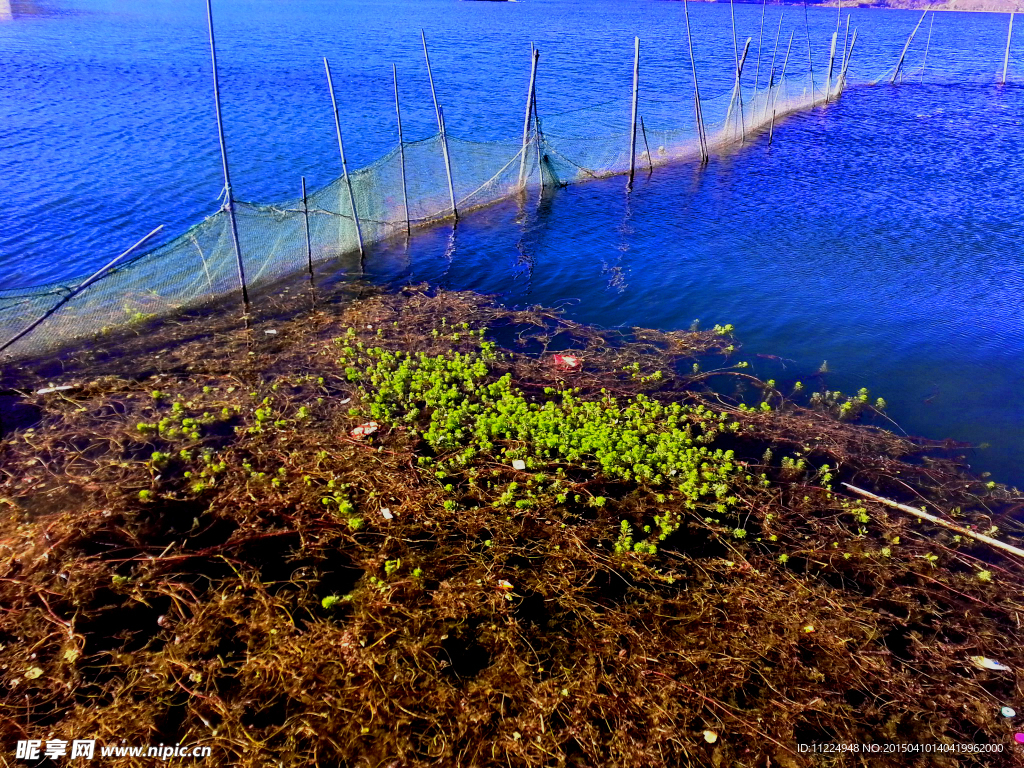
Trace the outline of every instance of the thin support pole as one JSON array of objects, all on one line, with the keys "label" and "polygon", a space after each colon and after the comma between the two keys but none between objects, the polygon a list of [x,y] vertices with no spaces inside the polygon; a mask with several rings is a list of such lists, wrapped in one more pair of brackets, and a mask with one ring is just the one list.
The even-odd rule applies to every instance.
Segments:
[{"label": "thin support pole", "polygon": [[[788,62],[792,45],[793,39],[795,33],[791,32],[786,55],[780,78],[780,83],[785,81],[785,73],[788,66]],[[777,94],[775,99],[773,99],[772,114],[769,136],[769,147],[773,141],[774,121],[775,123],[776,114],[775,105],[777,101]]]},{"label": "thin support pole", "polygon": [[421,37],[432,97],[439,131],[441,130],[441,113],[436,94],[429,57],[425,36],[421,28]]},{"label": "thin support pole", "polygon": [[635,165],[635,154],[638,100],[639,71],[640,41],[639,37],[635,37],[635,50],[633,74],[632,108],[631,113],[630,154],[630,165],[628,182],[631,186],[634,177]]},{"label": "thin support pole", "polygon": [[313,279],[313,270],[309,218],[308,202],[305,179],[304,175],[301,179],[301,186],[303,210],[305,233],[305,238],[308,273],[311,282]]},{"label": "thin support pole", "polygon": [[697,128],[698,140],[700,148],[701,160],[706,163],[708,160],[708,151],[704,129],[701,110],[699,89],[693,53],[691,34],[688,15],[688,5],[687,0],[684,0],[684,14],[686,22],[687,36],[689,53],[691,61],[691,69],[693,78],[694,92],[695,123]]},{"label": "thin support pole", "polygon": [[446,127],[443,110],[439,106],[440,132],[443,156],[445,164],[451,205],[451,212],[453,217],[456,222],[458,221],[458,214],[454,189],[447,138]]},{"label": "thin support pole", "polygon": [[[840,73],[845,72],[847,59],[847,46],[849,39],[849,30],[850,14],[848,13],[846,22],[846,26],[844,38]],[[840,93],[844,85],[840,76],[838,89]]]},{"label": "thin support pole", "polygon": [[1008,30],[1002,75],[1001,83],[1005,84],[1008,65],[1014,15],[1014,11],[1011,11]]},{"label": "thin support pole", "polygon": [[927,10],[923,12],[917,24],[909,36],[903,49],[895,70],[889,84],[895,83],[896,79],[899,75],[907,52],[916,33],[928,12]]},{"label": "thin support pole", "polygon": [[644,122],[642,116],[640,118],[640,126],[643,139],[648,160],[649,170],[649,176],[653,171],[653,165],[652,158],[646,134]]},{"label": "thin support pole", "polygon": [[784,13],[780,13],[780,17],[773,52],[769,78],[769,88],[768,97],[766,101],[764,113],[764,119],[767,119],[768,110],[773,102],[773,96],[775,65],[778,48],[778,44],[781,32],[781,28],[784,16]]},{"label": "thin support pole", "polygon": [[757,60],[755,75],[754,91],[756,93],[759,83],[759,73],[762,45],[764,23],[767,0],[763,0],[759,34]]},{"label": "thin support pole", "polygon": [[250,306],[245,274],[242,258],[234,207],[233,194],[230,179],[219,93],[219,85],[211,0],[207,0],[207,13],[212,66],[216,116],[224,179],[224,193],[225,201],[224,206],[228,213],[236,259],[237,272],[241,294],[243,301],[243,316],[247,325]]},{"label": "thin support pole", "polygon": [[930,43],[934,21],[934,13],[930,19],[929,30],[924,57],[921,70],[921,82],[923,82],[924,74],[930,47]]},{"label": "thin support pole", "polygon": [[30,333],[61,308],[91,285],[104,276],[120,262],[134,252],[163,229],[163,225],[160,225],[129,248],[100,269],[73,289],[53,306],[28,326],[0,346],[0,353]]},{"label": "thin support pole", "polygon": [[986,543],[996,548],[1019,557],[1024,557],[1024,550],[988,536],[974,531],[931,514],[877,495],[844,482],[842,485],[855,494],[936,524],[966,537]]},{"label": "thin support pole", "polygon": [[838,39],[838,29],[832,36],[829,60],[829,64],[826,81],[825,104],[829,103],[832,90],[832,75],[834,67],[836,50]]},{"label": "thin support pole", "polygon": [[539,58],[539,51],[534,47],[531,58],[531,72],[524,120],[519,178],[519,186],[521,191],[525,191],[526,183],[526,172],[527,152],[529,143],[531,120],[534,110],[536,76]]},{"label": "thin support pole", "polygon": [[393,74],[395,101],[396,114],[398,134],[398,142],[400,154],[400,163],[402,187],[403,203],[405,218],[406,232],[407,236],[411,234],[411,226],[408,202],[405,159],[403,130],[402,125],[397,78],[397,70],[395,64],[393,64]]},{"label": "thin support pole", "polygon": [[815,88],[813,68],[813,64],[809,34],[809,24],[806,0],[804,1],[805,23],[805,29],[807,46],[809,70],[811,93],[811,105],[813,106],[815,102]]},{"label": "thin support pole", "polygon": [[740,114],[741,128],[741,142],[745,140],[745,123],[743,111],[743,105],[741,85],[741,75],[745,60],[747,56],[752,39],[748,38],[745,45],[743,53],[739,61],[739,65],[736,74],[733,97],[730,102],[726,118],[726,126],[730,122],[733,111],[734,104],[738,101]]},{"label": "thin support pole", "polygon": [[845,65],[841,75],[841,88],[844,89],[847,77],[847,72],[858,35],[858,29],[855,28],[851,41]]},{"label": "thin support pole", "polygon": [[334,89],[328,61],[324,56],[324,62],[332,103],[343,172],[343,178],[349,195],[351,211],[354,223],[358,248],[360,255],[364,255],[364,250],[358,215],[350,179],[347,169],[347,164],[343,144],[342,133],[340,127],[340,121]]},{"label": "thin support pole", "polygon": [[734,4],[733,0],[730,0],[730,9],[731,19],[732,35],[734,46],[734,66],[737,71],[739,68],[739,59],[734,10]]}]

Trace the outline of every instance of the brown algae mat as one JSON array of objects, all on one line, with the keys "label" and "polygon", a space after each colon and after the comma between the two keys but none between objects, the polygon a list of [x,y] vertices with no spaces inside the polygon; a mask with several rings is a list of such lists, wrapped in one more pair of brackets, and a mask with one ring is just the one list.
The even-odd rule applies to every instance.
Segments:
[{"label": "brown algae mat", "polygon": [[[22,366],[10,391],[21,414],[0,441],[0,744],[13,765],[15,741],[93,739],[99,744],[196,744],[211,747],[207,764],[230,766],[925,766],[1024,765],[1014,734],[1024,729],[1021,677],[1024,562],[971,539],[845,491],[845,481],[1019,546],[1021,495],[968,473],[942,445],[904,438],[881,428],[883,404],[864,393],[783,391],[748,374],[730,327],[688,332],[606,331],[569,322],[550,310],[511,311],[475,294],[414,289],[378,295],[244,330],[181,338],[163,350],[131,348],[53,383]],[[153,758],[104,757],[103,765],[153,765]]]}]

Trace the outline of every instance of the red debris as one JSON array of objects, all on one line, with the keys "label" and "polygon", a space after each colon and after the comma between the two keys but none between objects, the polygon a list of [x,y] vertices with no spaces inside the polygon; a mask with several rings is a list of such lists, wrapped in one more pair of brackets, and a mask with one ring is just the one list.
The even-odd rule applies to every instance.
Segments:
[{"label": "red debris", "polygon": [[379,426],[376,422],[371,421],[358,426],[351,430],[350,435],[355,438],[362,438],[371,435],[377,431]]},{"label": "red debris", "polygon": [[554,362],[556,367],[562,370],[579,370],[582,366],[582,360],[580,357],[573,355],[554,354]]}]

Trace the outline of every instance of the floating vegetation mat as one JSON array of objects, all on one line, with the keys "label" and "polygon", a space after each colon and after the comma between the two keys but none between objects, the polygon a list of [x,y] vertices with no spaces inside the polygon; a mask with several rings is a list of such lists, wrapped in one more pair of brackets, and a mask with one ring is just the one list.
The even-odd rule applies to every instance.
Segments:
[{"label": "floating vegetation mat", "polygon": [[[825,391],[784,393],[748,374],[730,327],[688,332],[606,331],[569,322],[551,310],[507,310],[478,295],[415,288],[204,337],[182,330],[168,348],[126,346],[52,382],[25,363],[5,397],[9,428],[0,449],[0,742],[94,739],[100,744],[197,744],[210,747],[212,764],[228,766],[599,766],[1020,765],[1014,734],[1024,727],[1001,708],[1023,711],[1022,563],[979,542],[843,491],[842,480],[1019,545],[1018,493],[967,474],[947,446],[906,439],[882,428],[882,401]],[[113,765],[152,764],[152,758],[105,758]]]}]

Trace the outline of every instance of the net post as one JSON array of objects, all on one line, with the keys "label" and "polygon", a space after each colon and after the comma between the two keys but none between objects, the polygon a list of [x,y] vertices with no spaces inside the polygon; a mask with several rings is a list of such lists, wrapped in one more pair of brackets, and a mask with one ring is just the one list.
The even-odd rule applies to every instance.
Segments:
[{"label": "net post", "polygon": [[313,279],[313,272],[312,255],[309,222],[308,200],[307,195],[305,177],[301,176],[301,187],[303,210],[305,239],[308,273],[311,283]]},{"label": "net post", "polygon": [[767,0],[763,0],[762,7],[762,11],[760,23],[757,60],[756,63],[754,90],[756,93],[759,82],[759,73],[762,45],[765,14]]},{"label": "net post", "polygon": [[539,50],[533,47],[531,58],[531,72],[524,120],[519,178],[519,187],[521,192],[525,191],[526,183],[526,162],[529,138],[531,118],[534,112],[535,84],[539,58]]},{"label": "net post", "polygon": [[243,304],[243,318],[247,326],[250,308],[250,304],[241,252],[240,244],[234,207],[233,194],[230,179],[219,93],[219,84],[214,31],[212,16],[212,0],[207,0],[207,14],[213,78],[213,85],[216,115],[224,181],[225,207],[228,213],[236,260],[237,272]]},{"label": "net post", "polygon": [[928,12],[929,11],[925,10],[914,29],[910,34],[905,44],[895,70],[889,84],[894,84],[901,71],[906,54],[917,31]]},{"label": "net post", "polygon": [[[849,30],[850,14],[848,13],[846,22],[846,26],[843,45],[840,73],[845,73],[847,57],[847,44],[849,40]],[[845,84],[844,83],[841,75],[838,79],[838,92],[841,93]]]},{"label": "net post", "polygon": [[1001,83],[1005,85],[1007,71],[1013,25],[1014,11],[1011,11],[1008,30],[1004,59],[1004,63],[1002,73]]},{"label": "net post", "polygon": [[649,175],[653,173],[653,165],[652,158],[646,134],[644,122],[642,116],[640,118],[640,124],[641,132],[644,142],[648,160],[649,170]]},{"label": "net post", "polygon": [[34,330],[72,299],[109,272],[117,264],[127,257],[162,230],[164,225],[160,225],[74,288],[68,294],[61,298],[58,302],[25,328],[0,346],[0,352],[2,352]]},{"label": "net post", "polygon": [[402,126],[397,78],[397,69],[394,62],[392,66],[393,72],[394,91],[398,136],[398,142],[400,158],[400,166],[402,187],[403,205],[405,217],[406,232],[407,238],[411,233],[411,227],[408,203],[406,174],[403,131]]},{"label": "net post", "polygon": [[433,102],[435,109],[435,114],[439,132],[441,131],[441,113],[436,94],[429,57],[424,31],[421,28],[421,38],[425,59],[428,76]]},{"label": "net post", "polygon": [[438,115],[440,120],[440,133],[442,145],[442,149],[446,170],[448,187],[450,196],[452,216],[457,223],[458,219],[458,214],[454,189],[451,167],[443,108],[439,107]]},{"label": "net post", "polygon": [[[785,78],[785,73],[788,66],[788,62],[790,55],[793,39],[796,32],[791,32],[783,67],[780,76],[780,85],[784,84]],[[775,103],[777,100],[777,95],[773,100],[772,105],[772,114],[770,126],[769,139],[768,143],[770,147],[773,140],[774,125],[776,116]],[[854,38],[856,40],[856,31]]]},{"label": "net post", "polygon": [[741,74],[749,49],[752,39],[748,37],[736,71],[736,80],[734,86],[733,98],[731,99],[726,118],[726,125],[729,124],[733,112],[734,104],[739,103],[741,127],[741,143],[745,141],[745,131],[741,85]]},{"label": "net post", "polygon": [[838,40],[838,29],[832,36],[828,69],[826,81],[825,102],[827,105],[830,100],[832,88],[832,76],[834,65],[836,48]]},{"label": "net post", "polygon": [[350,179],[347,168],[347,164],[343,146],[343,141],[340,126],[340,121],[332,78],[328,60],[324,56],[324,62],[332,103],[343,173],[343,177],[350,199],[351,213],[354,221],[358,250],[361,256],[365,254],[357,210]]},{"label": "net post", "polygon": [[628,180],[628,185],[631,185],[634,177],[635,165],[635,154],[637,119],[638,95],[639,71],[640,41],[639,37],[635,37],[635,49],[633,75],[630,145],[630,164]]},{"label": "net post", "polygon": [[694,89],[694,98],[695,120],[702,164],[708,162],[708,154],[701,110],[699,88],[694,59],[693,54],[692,39],[688,15],[688,1],[684,0],[684,15],[687,32],[688,49],[691,61],[691,67]]},{"label": "net post", "polygon": [[778,48],[778,44],[781,32],[781,28],[784,16],[784,11],[780,16],[773,52],[769,80],[769,90],[766,102],[763,120],[767,119],[769,109],[772,105],[773,101],[773,93],[774,83],[775,65]]},{"label": "net post", "polygon": [[921,70],[921,82],[923,83],[924,74],[927,61],[928,54],[930,47],[930,42],[934,21],[934,13],[930,19],[929,30],[924,57]]},{"label": "net post", "polygon": [[851,41],[845,65],[841,75],[841,87],[845,89],[845,84],[847,76],[847,72],[852,55],[858,36],[858,29],[855,28]]},{"label": "net post", "polygon": [[731,21],[732,39],[734,46],[734,66],[738,71],[739,65],[738,45],[736,32],[734,8],[734,0],[730,0],[730,11]]},{"label": "net post", "polygon": [[810,83],[811,107],[815,102],[815,87],[813,69],[813,62],[811,50],[811,45],[809,35],[809,24],[806,0],[804,0],[805,30],[808,58]]}]

